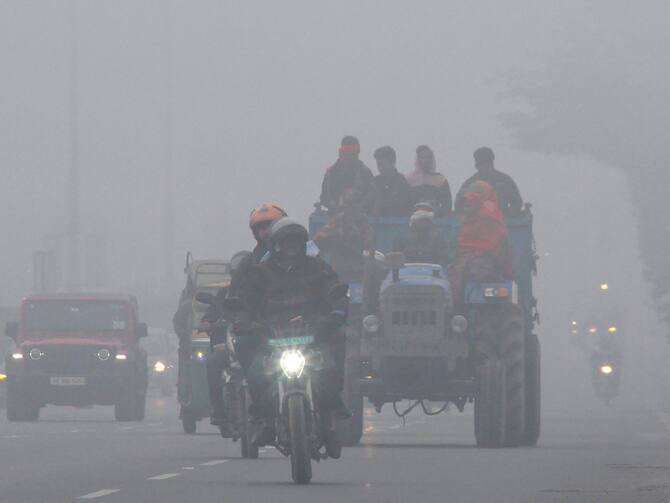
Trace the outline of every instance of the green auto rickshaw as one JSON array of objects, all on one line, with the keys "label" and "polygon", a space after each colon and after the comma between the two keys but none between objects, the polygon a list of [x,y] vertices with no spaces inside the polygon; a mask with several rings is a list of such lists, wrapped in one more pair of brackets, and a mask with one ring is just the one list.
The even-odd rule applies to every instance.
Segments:
[{"label": "green auto rickshaw", "polygon": [[191,336],[187,353],[189,357],[182,356],[179,363],[178,382],[178,399],[181,407],[180,415],[185,433],[192,434],[196,432],[198,421],[210,416],[211,412],[206,369],[206,363],[210,350],[209,338],[206,332],[201,332],[197,329],[209,305],[196,301],[195,296],[201,292],[207,292],[215,295],[220,289],[228,286],[230,282],[230,266],[226,261],[218,260],[193,260],[189,253],[185,270],[192,294],[188,316],[188,325]]}]

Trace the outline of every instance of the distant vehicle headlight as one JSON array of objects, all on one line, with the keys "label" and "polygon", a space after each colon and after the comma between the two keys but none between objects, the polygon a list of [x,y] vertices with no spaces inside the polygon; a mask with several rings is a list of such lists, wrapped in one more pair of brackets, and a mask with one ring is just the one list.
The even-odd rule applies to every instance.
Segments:
[{"label": "distant vehicle headlight", "polygon": [[455,333],[459,334],[463,333],[467,330],[468,326],[468,322],[466,318],[462,315],[456,315],[451,318],[450,326],[451,324],[451,330]]},{"label": "distant vehicle headlight", "polygon": [[301,351],[297,350],[289,350],[283,352],[280,361],[280,366],[287,378],[299,378],[303,371],[305,366],[305,358]]},{"label": "distant vehicle headlight", "polygon": [[194,353],[195,358],[199,361],[201,361],[205,360],[205,356],[204,352],[200,351],[198,351]]},{"label": "distant vehicle headlight", "polygon": [[127,360],[128,356],[125,354],[116,354],[115,359],[119,361],[123,361]]},{"label": "distant vehicle headlight", "polygon": [[610,365],[602,365],[600,368],[600,372],[604,375],[610,375],[613,371],[613,367]]},{"label": "distant vehicle headlight", "polygon": [[98,350],[97,355],[98,359],[102,361],[104,361],[108,360],[111,356],[111,354],[109,350],[105,348],[101,348],[103,349]]},{"label": "distant vehicle headlight", "polygon": [[158,373],[161,373],[165,371],[167,367],[166,366],[163,362],[159,361],[156,361],[154,365],[154,371]]},{"label": "distant vehicle headlight", "polygon": [[379,318],[375,315],[368,315],[363,318],[362,323],[364,331],[368,333],[375,333],[379,331],[381,324]]},{"label": "distant vehicle headlight", "polygon": [[39,360],[44,356],[44,352],[40,349],[38,348],[32,348],[29,353],[30,358],[35,361]]},{"label": "distant vehicle headlight", "polygon": [[12,355],[12,359],[17,360],[22,360],[24,359],[24,355],[20,352],[14,352]]},{"label": "distant vehicle headlight", "polygon": [[0,373],[0,382],[5,381],[7,379],[7,375],[4,373]]}]

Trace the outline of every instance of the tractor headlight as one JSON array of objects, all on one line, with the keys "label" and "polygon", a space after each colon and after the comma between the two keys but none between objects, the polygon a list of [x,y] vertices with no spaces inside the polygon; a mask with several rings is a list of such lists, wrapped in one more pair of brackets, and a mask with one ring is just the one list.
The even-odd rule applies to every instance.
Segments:
[{"label": "tractor headlight", "polygon": [[368,333],[375,333],[379,331],[381,324],[379,318],[375,315],[368,315],[363,318],[362,323],[364,331]]},{"label": "tractor headlight", "polygon": [[166,366],[163,362],[159,361],[156,361],[153,367],[155,372],[160,373],[165,372],[166,368]]},{"label": "tractor headlight", "polygon": [[287,350],[282,353],[280,360],[280,366],[287,378],[299,378],[304,370],[305,364],[305,356],[298,350]]},{"label": "tractor headlight", "polygon": [[461,334],[467,330],[468,326],[468,322],[466,318],[462,315],[456,315],[451,318],[450,325],[451,329],[454,333]]},{"label": "tractor headlight", "polygon": [[610,365],[602,365],[600,368],[600,372],[604,375],[608,375],[612,374],[613,370],[613,367]]}]

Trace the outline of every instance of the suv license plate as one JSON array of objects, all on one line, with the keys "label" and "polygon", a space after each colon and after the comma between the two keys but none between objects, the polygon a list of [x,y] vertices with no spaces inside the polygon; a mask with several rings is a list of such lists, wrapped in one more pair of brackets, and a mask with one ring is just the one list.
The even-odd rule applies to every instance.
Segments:
[{"label": "suv license plate", "polygon": [[50,377],[50,385],[61,386],[81,386],[86,385],[86,377]]}]

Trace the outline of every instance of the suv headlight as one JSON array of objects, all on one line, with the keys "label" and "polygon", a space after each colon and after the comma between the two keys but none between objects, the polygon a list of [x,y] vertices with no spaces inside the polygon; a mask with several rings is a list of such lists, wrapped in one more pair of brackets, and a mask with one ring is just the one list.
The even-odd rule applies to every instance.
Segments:
[{"label": "suv headlight", "polygon": [[30,358],[35,361],[39,360],[44,356],[44,352],[40,349],[38,348],[32,348],[29,353]]},{"label": "suv headlight", "polygon": [[166,369],[166,365],[161,361],[157,361],[154,365],[154,371],[158,373],[161,373],[165,371]]},{"label": "suv headlight", "polygon": [[280,360],[280,366],[287,378],[299,378],[304,370],[305,364],[305,358],[301,351],[297,350],[287,350],[282,353]]},{"label": "suv headlight", "polygon": [[97,356],[99,360],[103,361],[107,361],[111,357],[111,353],[108,349],[104,348],[101,349],[97,351]]},{"label": "suv headlight", "polygon": [[379,331],[381,324],[379,318],[375,315],[370,314],[364,317],[362,321],[363,328],[365,332],[370,333],[375,333]]}]

